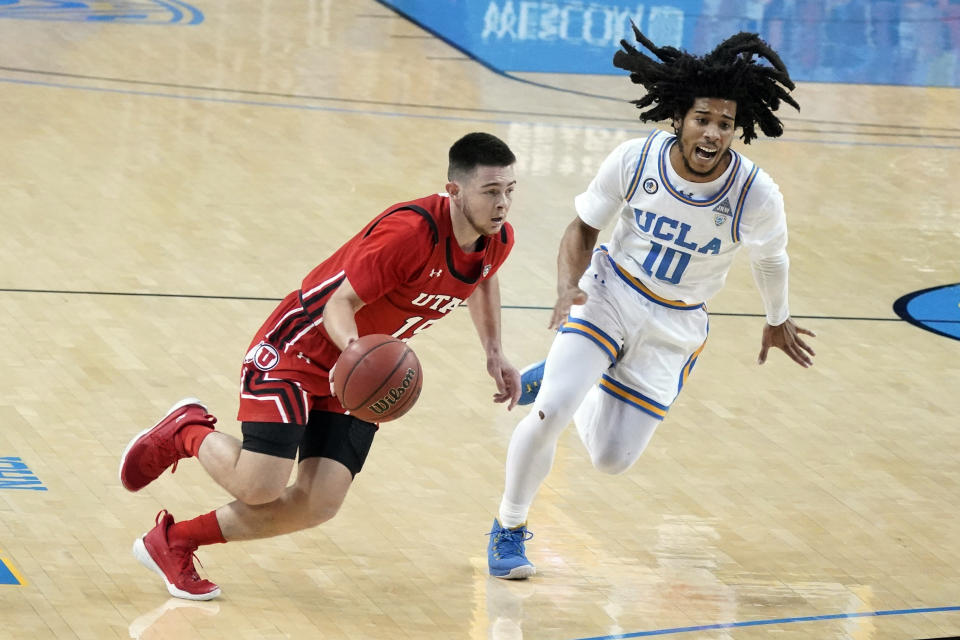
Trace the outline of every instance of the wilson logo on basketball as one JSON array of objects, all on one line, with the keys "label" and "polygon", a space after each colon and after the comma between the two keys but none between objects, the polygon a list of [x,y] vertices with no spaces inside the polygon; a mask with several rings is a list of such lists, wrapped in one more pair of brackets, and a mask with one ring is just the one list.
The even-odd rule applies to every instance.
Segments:
[{"label": "wilson logo on basketball", "polygon": [[408,368],[400,386],[388,390],[387,394],[367,407],[373,412],[378,415],[383,414],[399,401],[411,385],[416,375],[415,369]]}]

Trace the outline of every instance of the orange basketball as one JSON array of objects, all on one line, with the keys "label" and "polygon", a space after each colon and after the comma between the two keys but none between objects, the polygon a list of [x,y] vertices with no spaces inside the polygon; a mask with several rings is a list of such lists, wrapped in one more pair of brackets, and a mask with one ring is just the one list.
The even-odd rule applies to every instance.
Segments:
[{"label": "orange basketball", "polygon": [[422,369],[416,354],[403,342],[391,336],[383,334],[369,334],[358,339],[344,349],[337,361],[334,372],[334,391],[342,406],[359,419],[370,422],[387,422],[401,417],[417,402],[422,386]]}]

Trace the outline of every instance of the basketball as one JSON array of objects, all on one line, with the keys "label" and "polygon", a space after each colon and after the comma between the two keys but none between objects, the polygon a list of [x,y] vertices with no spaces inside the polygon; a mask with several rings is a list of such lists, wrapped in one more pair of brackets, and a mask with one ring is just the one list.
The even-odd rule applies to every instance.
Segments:
[{"label": "basketball", "polygon": [[422,369],[416,354],[404,342],[386,334],[371,334],[361,337],[347,346],[340,355],[335,366],[333,380],[335,394],[342,406],[354,416],[365,421],[378,423],[394,420],[405,414],[417,402],[422,386]]}]

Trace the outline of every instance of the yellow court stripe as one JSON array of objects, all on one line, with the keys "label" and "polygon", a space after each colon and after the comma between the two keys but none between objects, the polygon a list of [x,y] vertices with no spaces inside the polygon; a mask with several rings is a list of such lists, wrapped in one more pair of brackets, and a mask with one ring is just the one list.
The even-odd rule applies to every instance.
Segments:
[{"label": "yellow court stripe", "polygon": [[10,561],[4,556],[0,555],[0,564],[3,564],[6,568],[14,577],[18,581],[19,585],[16,586],[25,586],[26,582],[24,578]]}]

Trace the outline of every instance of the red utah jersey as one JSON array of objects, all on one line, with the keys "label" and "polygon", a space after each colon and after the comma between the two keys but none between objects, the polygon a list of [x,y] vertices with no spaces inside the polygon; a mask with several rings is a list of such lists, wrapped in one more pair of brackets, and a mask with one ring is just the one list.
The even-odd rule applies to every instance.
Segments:
[{"label": "red utah jersey", "polygon": [[346,277],[365,305],[354,315],[360,336],[379,332],[405,340],[424,330],[465,301],[482,280],[492,277],[507,258],[514,241],[512,227],[506,222],[497,235],[480,237],[475,251],[467,253],[462,250],[453,234],[449,198],[439,194],[392,206],[375,218],[331,256],[311,271],[303,281],[300,289],[287,296],[274,311],[254,338],[246,360],[274,378],[293,380],[311,395],[328,397],[321,402],[313,401],[314,408],[342,412],[338,402],[330,397],[327,373],[341,352],[331,341],[323,325],[323,307]]}]

